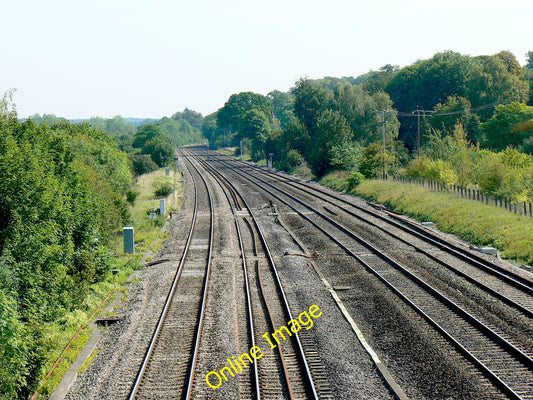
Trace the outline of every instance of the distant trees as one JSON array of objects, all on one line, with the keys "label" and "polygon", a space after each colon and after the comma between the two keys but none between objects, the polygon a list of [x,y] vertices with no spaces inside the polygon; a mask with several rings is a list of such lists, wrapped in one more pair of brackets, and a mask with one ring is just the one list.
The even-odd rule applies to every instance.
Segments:
[{"label": "distant trees", "polygon": [[[533,84],[533,52],[528,53],[528,64],[522,68],[512,53],[505,51],[489,56],[472,57],[451,51],[446,51],[402,68],[388,64],[378,70],[356,77],[327,77],[317,80],[303,78],[298,80],[289,92],[271,91],[266,97],[256,93],[245,92],[232,95],[221,109],[203,119],[202,132],[213,146],[238,146],[240,139],[256,161],[273,151],[276,167],[289,170],[305,164],[318,178],[333,169],[358,169],[367,177],[382,175],[384,166],[388,173],[399,172],[410,160],[409,150],[417,148],[418,130],[424,152],[432,146],[436,158],[441,156],[460,131],[464,138],[459,141],[501,151],[511,145],[520,151],[533,152],[533,120],[525,103],[529,100]],[[465,151],[464,147],[457,157],[441,161],[450,164],[459,182],[465,180]],[[443,173],[449,183],[453,180],[453,175],[447,170]],[[385,132],[385,150],[382,142],[383,128]],[[386,118],[383,125],[381,110]],[[437,163],[431,167],[444,167]]]},{"label": "distant trees", "polygon": [[[522,69],[511,52],[504,51],[492,56],[472,57],[449,51],[437,54],[429,60],[423,60],[394,72],[380,75],[389,82],[383,89],[389,93],[396,109],[405,112],[410,112],[418,108],[426,110],[433,110],[439,104],[443,105],[450,99],[463,99],[473,108],[512,102],[512,101],[527,102],[529,97],[529,89]],[[400,139],[404,140],[410,147],[414,147],[413,122],[411,118],[399,117],[402,124],[400,130]],[[464,125],[473,140],[479,139],[479,133],[475,128],[476,122],[472,120]],[[491,117],[494,111],[489,107],[476,112],[481,122]],[[450,118],[446,125],[448,130],[455,124],[454,118]],[[464,118],[460,114],[457,119]]]},{"label": "distant trees", "polygon": [[161,167],[167,165],[172,161],[174,153],[174,147],[172,144],[168,135],[164,134],[162,129],[154,123],[150,123],[140,127],[139,131],[134,135],[132,145],[135,148],[140,149],[141,154],[148,155],[158,167]]},{"label": "distant trees", "polygon": [[273,90],[266,97],[258,94],[247,92],[232,95],[223,107],[214,114],[205,118],[202,130],[205,136],[216,146],[230,145],[237,146],[240,139],[247,143],[253,159],[263,158],[270,152],[277,153],[276,166],[289,169],[305,162],[318,177],[332,169],[353,168],[357,166],[363,146],[381,138],[382,134],[380,117],[375,111],[379,109],[386,109],[392,111],[387,115],[386,136],[388,141],[395,139],[398,134],[399,123],[392,108],[392,102],[385,92],[370,94],[359,86],[354,86],[346,79],[338,79],[330,78],[319,81],[302,78],[296,82],[294,87],[288,94]]},{"label": "distant trees", "polygon": [[510,104],[497,106],[494,116],[480,126],[484,135],[483,146],[498,151],[503,150],[509,146],[513,146],[520,150],[533,153],[533,107],[518,102],[514,102]]}]

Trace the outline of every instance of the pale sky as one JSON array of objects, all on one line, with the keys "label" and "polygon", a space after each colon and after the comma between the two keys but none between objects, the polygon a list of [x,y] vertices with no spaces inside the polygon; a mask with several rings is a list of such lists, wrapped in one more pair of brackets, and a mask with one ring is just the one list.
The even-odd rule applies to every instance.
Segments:
[{"label": "pale sky", "polygon": [[388,64],[404,66],[444,50],[451,50],[473,56],[510,50],[523,66],[526,53],[533,50],[533,0],[527,0],[393,0],[352,1],[348,0],[225,0],[221,1],[207,0],[0,0],[0,96],[10,88],[17,88],[14,98],[20,118],[36,113],[51,113],[68,118],[111,117],[116,116],[161,118],[187,107],[206,115],[222,107],[231,94],[246,91],[266,94],[272,90],[286,91],[302,76],[317,79],[326,76],[356,76]]}]

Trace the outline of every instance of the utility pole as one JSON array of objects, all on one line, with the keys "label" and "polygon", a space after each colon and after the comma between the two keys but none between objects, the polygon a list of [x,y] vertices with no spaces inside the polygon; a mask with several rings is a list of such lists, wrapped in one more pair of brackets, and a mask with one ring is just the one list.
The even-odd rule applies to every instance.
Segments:
[{"label": "utility pole", "polygon": [[420,131],[420,115],[421,111],[424,112],[423,110],[420,110],[418,105],[417,104],[417,109],[411,112],[411,114],[417,113],[417,158],[420,158],[420,148],[421,144]]},{"label": "utility pole", "polygon": [[386,166],[386,146],[385,125],[385,113],[388,112],[392,112],[389,110],[381,110],[377,111],[374,112],[378,113],[381,113],[382,134],[383,150],[383,179],[385,180],[387,179]]},{"label": "utility pole", "polygon": [[421,144],[420,133],[420,111],[418,105],[416,110],[417,114],[417,158],[420,158],[420,148]]},{"label": "utility pole", "polygon": [[420,121],[421,113],[424,118],[427,116],[426,113],[432,113],[435,111],[427,111],[423,109],[420,109],[417,105],[417,109],[411,112],[411,114],[415,114],[416,112],[417,118],[417,157],[420,158],[421,142],[420,125]]}]

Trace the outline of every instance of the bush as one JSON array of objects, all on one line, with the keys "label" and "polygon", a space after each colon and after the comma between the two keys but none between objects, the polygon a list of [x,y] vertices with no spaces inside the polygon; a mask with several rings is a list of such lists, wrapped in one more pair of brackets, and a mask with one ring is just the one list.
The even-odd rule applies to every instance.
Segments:
[{"label": "bush", "polygon": [[290,149],[283,158],[277,165],[280,169],[285,171],[289,171],[297,167],[305,162],[304,158],[298,150]]},{"label": "bush", "polygon": [[133,189],[131,189],[126,192],[126,198],[127,202],[133,206],[135,206],[135,202],[137,198],[140,193],[137,191]]},{"label": "bush", "polygon": [[355,187],[365,180],[365,179],[364,175],[359,172],[356,171],[351,174],[347,181],[347,185],[348,191],[352,191]]},{"label": "bush", "polygon": [[155,190],[154,195],[155,198],[164,198],[170,195],[174,190],[173,191],[173,186],[170,184],[164,184],[160,186]]},{"label": "bush", "polygon": [[159,169],[158,165],[154,162],[149,154],[133,154],[129,156],[132,162],[135,175],[141,175]]},{"label": "bush", "polygon": [[415,178],[423,178],[437,181],[443,186],[450,186],[455,185],[458,181],[457,176],[452,168],[450,163],[442,160],[437,160],[435,161],[427,157],[423,156],[412,161],[408,166],[406,172],[407,176]]}]

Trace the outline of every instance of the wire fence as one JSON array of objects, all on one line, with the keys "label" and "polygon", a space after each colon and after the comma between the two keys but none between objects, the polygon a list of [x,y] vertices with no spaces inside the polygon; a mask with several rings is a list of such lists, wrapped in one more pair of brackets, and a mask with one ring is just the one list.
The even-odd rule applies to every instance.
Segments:
[{"label": "wire fence", "polygon": [[508,211],[518,215],[533,217],[532,206],[532,202],[516,202],[507,197],[490,194],[480,190],[460,187],[455,185],[451,186],[445,186],[436,181],[425,179],[416,179],[400,177],[393,177],[392,180],[399,183],[417,185],[438,192],[444,192],[452,194],[462,198],[480,202],[489,205],[506,209]]}]

